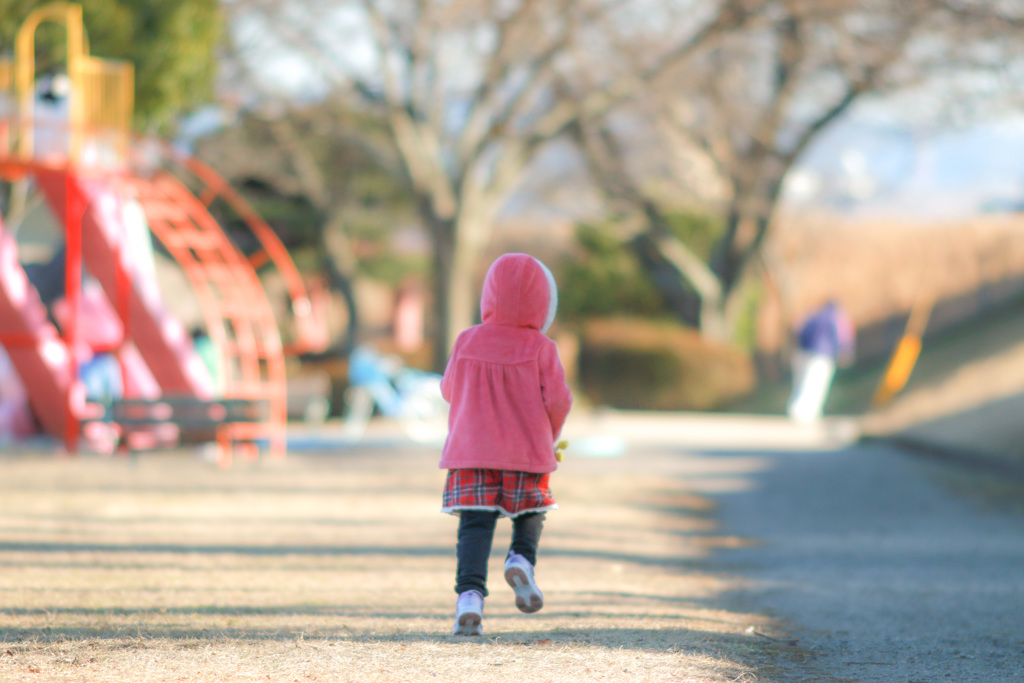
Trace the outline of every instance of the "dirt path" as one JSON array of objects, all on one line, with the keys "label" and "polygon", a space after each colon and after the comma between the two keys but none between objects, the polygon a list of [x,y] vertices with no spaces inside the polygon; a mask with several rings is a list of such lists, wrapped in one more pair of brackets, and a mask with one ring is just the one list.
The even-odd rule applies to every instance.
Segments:
[{"label": "dirt path", "polygon": [[718,681],[767,680],[792,649],[759,635],[776,633],[770,618],[722,606],[743,581],[711,572],[710,558],[744,541],[719,531],[709,495],[742,487],[757,459],[721,459],[647,450],[619,458],[571,458],[558,474],[554,487],[563,509],[549,515],[537,572],[547,606],[537,615],[520,615],[498,572],[510,525],[501,524],[492,564],[492,595],[485,608],[484,639],[452,638],[455,518],[437,513],[442,480],[434,449],[380,448],[307,455],[219,471],[190,454],[150,455],[131,461],[93,457],[64,460],[42,455],[0,457],[0,680],[9,681],[349,681]]}]

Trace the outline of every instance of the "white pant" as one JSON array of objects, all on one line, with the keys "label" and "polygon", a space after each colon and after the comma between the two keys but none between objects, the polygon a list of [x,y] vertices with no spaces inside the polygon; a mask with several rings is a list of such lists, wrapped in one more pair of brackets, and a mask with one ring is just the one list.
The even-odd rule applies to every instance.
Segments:
[{"label": "white pant", "polygon": [[824,405],[836,370],[835,359],[825,354],[799,351],[794,354],[793,363],[793,390],[787,406],[787,412],[791,419],[804,423],[814,422],[822,417]]}]

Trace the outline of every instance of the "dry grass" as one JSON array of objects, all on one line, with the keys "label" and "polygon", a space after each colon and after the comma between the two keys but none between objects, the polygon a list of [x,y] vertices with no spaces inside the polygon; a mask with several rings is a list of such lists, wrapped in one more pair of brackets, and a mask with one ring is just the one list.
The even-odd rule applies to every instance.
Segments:
[{"label": "dry grass", "polygon": [[771,636],[774,627],[765,617],[729,610],[728,592],[737,586],[705,569],[708,553],[743,542],[717,536],[705,491],[744,486],[743,469],[759,466],[755,459],[725,472],[710,458],[648,453],[614,460],[569,460],[553,481],[563,509],[549,515],[537,575],[548,599],[543,612],[528,616],[518,613],[498,570],[510,525],[499,524],[483,639],[452,638],[455,518],[437,513],[443,476],[431,450],[348,450],[333,454],[297,456],[218,471],[190,453],[152,454],[131,461],[87,456],[69,460],[35,454],[0,456],[0,679],[7,681],[248,681],[421,681],[571,681],[766,681],[777,658],[799,655],[775,641],[747,632],[750,625]]}]

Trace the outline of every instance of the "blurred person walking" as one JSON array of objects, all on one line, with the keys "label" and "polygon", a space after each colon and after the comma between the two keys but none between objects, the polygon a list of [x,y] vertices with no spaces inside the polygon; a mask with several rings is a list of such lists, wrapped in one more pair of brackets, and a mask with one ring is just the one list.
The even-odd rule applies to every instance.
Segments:
[{"label": "blurred person walking", "polygon": [[481,635],[484,600],[487,595],[488,562],[499,515],[512,519],[512,539],[505,563],[505,581],[513,588],[518,609],[529,614],[543,608],[543,597],[534,576],[539,541],[546,512],[558,508],[549,486],[550,473],[557,468],[555,445],[573,401],[555,343],[546,335],[557,310],[557,288],[551,272],[538,260],[525,254],[505,254],[495,261],[486,275],[481,301],[482,323],[463,331],[455,342],[441,385],[443,397],[450,403],[449,433],[439,466],[448,469],[442,511],[460,516],[457,547],[455,635]]},{"label": "blurred person walking", "polygon": [[792,361],[793,387],[787,406],[787,412],[790,418],[799,423],[811,423],[820,419],[835,375],[837,363],[845,367],[852,363],[855,344],[855,334],[853,322],[836,301],[830,300],[806,319],[799,329]]}]

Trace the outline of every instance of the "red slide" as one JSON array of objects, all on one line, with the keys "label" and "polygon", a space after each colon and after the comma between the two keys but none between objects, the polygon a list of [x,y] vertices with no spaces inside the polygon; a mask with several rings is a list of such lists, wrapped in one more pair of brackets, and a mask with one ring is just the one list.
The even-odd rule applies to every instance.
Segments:
[{"label": "red slide", "polygon": [[[67,428],[70,423],[77,431],[78,421],[86,412],[84,387],[78,382],[72,382],[70,354],[66,345],[47,317],[47,309],[30,283],[19,261],[16,242],[0,222],[0,340],[6,348],[12,362],[28,391],[30,406],[45,430],[53,436],[67,440]],[[69,413],[75,417],[69,421]]]},{"label": "red slide", "polygon": [[111,303],[125,300],[126,309],[131,312],[127,323],[130,336],[165,396],[178,396],[209,400],[214,396],[213,382],[184,327],[162,305],[155,282],[147,282],[141,277],[129,277],[129,282],[118,282],[118,263],[130,274],[136,272],[125,249],[127,228],[123,223],[123,208],[120,200],[108,184],[59,171],[39,170],[36,177],[56,216],[64,216],[66,183],[75,183],[86,199],[87,206],[82,221],[82,258],[86,269],[100,284]]}]

